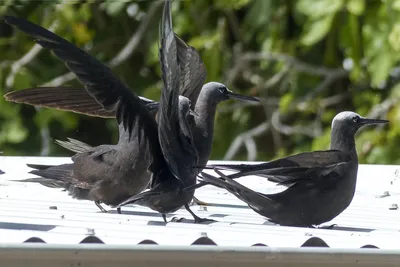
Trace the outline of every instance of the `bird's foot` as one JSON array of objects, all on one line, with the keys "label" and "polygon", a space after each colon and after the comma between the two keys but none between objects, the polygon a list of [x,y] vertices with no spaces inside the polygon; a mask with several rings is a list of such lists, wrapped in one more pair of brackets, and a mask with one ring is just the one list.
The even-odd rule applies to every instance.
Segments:
[{"label": "bird's foot", "polygon": [[[121,209],[121,207],[117,208],[116,210],[118,214],[122,214]],[[109,210],[108,213],[114,213],[114,210]]]},{"label": "bird's foot", "polygon": [[210,206],[209,204],[200,200],[195,197],[194,196],[190,205],[193,206],[193,205],[206,206]]},{"label": "bird's foot", "polygon": [[194,221],[194,223],[208,223],[217,222],[216,220],[204,218],[196,217]]},{"label": "bird's foot", "polygon": [[169,221],[172,222],[182,222],[186,220],[184,217],[178,218],[179,217],[174,217]]},{"label": "bird's foot", "polygon": [[217,221],[210,219],[201,218],[199,217],[190,209],[188,204],[185,204],[185,209],[191,214],[194,219],[194,223],[198,223],[213,222],[217,222]]},{"label": "bird's foot", "polygon": [[339,225],[336,224],[331,224],[333,225],[320,226],[315,228],[322,229],[332,229],[337,226]]}]

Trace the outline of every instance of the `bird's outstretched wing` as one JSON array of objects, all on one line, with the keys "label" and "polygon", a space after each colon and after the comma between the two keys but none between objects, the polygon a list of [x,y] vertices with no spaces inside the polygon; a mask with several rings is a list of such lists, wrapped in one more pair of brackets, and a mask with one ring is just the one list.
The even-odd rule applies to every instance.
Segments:
[{"label": "bird's outstretched wing", "polygon": [[180,89],[180,94],[188,98],[191,102],[192,107],[195,107],[197,100],[203,85],[206,79],[207,75],[207,71],[205,65],[196,49],[186,44],[179,36],[175,34],[175,38],[177,47],[178,59],[178,64],[180,68],[181,74],[184,78],[183,85]]},{"label": "bird's outstretched wing", "polygon": [[[9,101],[37,106],[41,107],[52,108],[65,111],[69,111],[80,114],[84,114],[90,116],[106,118],[115,118],[116,114],[116,110],[107,110],[92,97],[87,91],[80,88],[66,87],[37,87],[35,88],[24,89],[10,92],[4,95],[5,99]],[[206,79],[207,73],[206,68],[198,52],[192,47],[186,44],[180,37],[175,34],[177,48],[178,64],[181,70],[181,74],[184,78],[184,85],[180,89],[180,95],[185,96],[191,100],[191,104],[194,108],[203,85]],[[159,109],[159,103],[155,101],[139,96],[143,103],[151,110]]]},{"label": "bird's outstretched wing", "polygon": [[[37,87],[35,88],[23,89],[10,92],[4,95],[4,98],[8,101],[42,107],[49,108],[53,108],[58,110],[74,112],[75,113],[96,117],[109,118],[116,118],[116,110],[105,110],[102,105],[97,102],[84,88],[64,87]],[[159,103],[143,97],[139,97],[142,102],[150,111],[156,109],[158,110]]]},{"label": "bird's outstretched wing", "polygon": [[86,90],[82,88],[60,87],[38,87],[36,88],[32,88],[14,91],[8,93],[3,96],[8,101],[42,107],[51,108],[64,111],[71,111],[75,113],[89,115],[89,116],[107,118],[115,118],[116,113],[115,110],[105,110],[102,105],[97,102]]},{"label": "bird's outstretched wing", "polygon": [[159,59],[161,64],[161,68],[163,84],[163,88],[160,101],[159,122],[159,141],[166,161],[173,174],[178,178],[177,164],[172,154],[179,152],[172,150],[179,149],[176,145],[178,141],[179,121],[179,109],[178,111],[179,102],[177,90],[179,90],[180,80],[180,71],[178,63],[177,47],[173,32],[172,25],[171,10],[170,1],[166,1],[164,7],[162,18],[160,24],[160,38]]},{"label": "bird's outstretched wing", "polygon": [[60,59],[66,64],[67,68],[75,74],[80,82],[84,85],[89,94],[107,111],[116,111],[116,117],[119,123],[123,123],[124,128],[129,131],[131,137],[135,122],[140,125],[139,130],[144,129],[147,137],[151,139],[150,143],[154,143],[157,138],[157,125],[145,106],[140,100],[138,96],[134,94],[112,73],[110,69],[95,58],[75,46],[66,40],[47,30],[26,20],[20,18],[9,16],[4,16],[5,22],[32,36],[38,44],[45,48],[49,49]]},{"label": "bird's outstretched wing", "polygon": [[172,22],[170,4],[170,0],[165,3],[161,24],[160,22],[160,35],[161,45],[159,55],[161,64],[162,76],[164,87],[161,96],[159,116],[159,140],[165,159],[168,164],[171,171],[179,180],[185,179],[184,175],[180,175],[180,170],[183,164],[184,164],[193,157],[193,162],[192,166],[196,165],[198,157],[197,151],[194,147],[193,138],[189,124],[190,104],[190,100],[185,97],[179,95],[180,88],[184,85],[184,81],[185,77],[182,76],[178,63],[177,44],[172,28]]}]

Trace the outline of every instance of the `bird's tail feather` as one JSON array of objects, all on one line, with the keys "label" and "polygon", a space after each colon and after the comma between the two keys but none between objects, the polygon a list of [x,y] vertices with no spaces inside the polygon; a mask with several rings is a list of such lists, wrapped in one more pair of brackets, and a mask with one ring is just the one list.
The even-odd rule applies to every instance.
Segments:
[{"label": "bird's tail feather", "polygon": [[201,175],[204,181],[209,182],[209,183],[224,188],[229,192],[236,196],[239,199],[243,201],[248,204],[249,203],[254,202],[259,198],[264,200],[268,198],[259,193],[252,190],[231,179],[223,174],[217,171],[217,173],[222,176],[218,178],[217,178],[209,174],[202,172]]},{"label": "bird's tail feather", "polygon": [[121,203],[114,207],[112,208],[118,208],[124,206],[128,204],[132,204],[140,201],[145,199],[147,197],[160,195],[160,193],[158,192],[153,191],[149,190],[149,191],[142,192],[131,197],[127,199]]},{"label": "bird's tail feather", "polygon": [[[34,178],[28,179],[23,181],[33,182],[37,179],[39,179],[36,181],[46,186],[50,184],[49,188],[50,187],[65,187],[69,186],[72,177],[71,173],[73,164],[65,164],[53,166],[45,165],[28,164],[28,166],[35,169],[29,172],[30,173],[41,177],[42,178]],[[55,182],[45,181],[46,180],[53,180]],[[40,179],[44,178],[45,180]]]},{"label": "bird's tail feather", "polygon": [[65,187],[65,183],[62,181],[52,179],[44,178],[27,178],[29,179],[19,180],[14,180],[12,181],[19,182],[28,182],[39,183],[44,186],[52,188],[61,188]]},{"label": "bird's tail feather", "polygon": [[67,137],[68,141],[55,140],[55,143],[73,152],[78,153],[83,153],[91,149],[93,147],[91,146],[78,140],[72,138],[68,138]]},{"label": "bird's tail feather", "polygon": [[27,164],[28,167],[34,169],[38,170],[42,170],[47,169],[51,167],[54,167],[54,165],[50,165],[34,164]]}]

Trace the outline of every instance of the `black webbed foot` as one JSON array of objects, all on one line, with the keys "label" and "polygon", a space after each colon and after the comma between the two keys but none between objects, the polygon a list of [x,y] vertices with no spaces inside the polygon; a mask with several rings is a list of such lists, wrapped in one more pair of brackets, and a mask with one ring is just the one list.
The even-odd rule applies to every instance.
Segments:
[{"label": "black webbed foot", "polygon": [[194,223],[198,223],[213,222],[218,222],[216,221],[211,219],[201,218],[199,217],[190,209],[188,204],[186,204],[185,207],[186,210],[191,214],[194,219]]},{"label": "black webbed foot", "polygon": [[96,206],[100,209],[100,211],[104,213],[108,213],[108,211],[101,206],[100,201],[95,201]]},{"label": "black webbed foot", "polygon": [[172,222],[182,222],[186,220],[184,217],[178,218],[179,217],[174,217],[169,221]]},{"label": "black webbed foot", "polygon": [[333,225],[319,226],[315,228],[320,229],[328,229],[332,230],[333,228],[339,226],[336,224],[331,224]]}]

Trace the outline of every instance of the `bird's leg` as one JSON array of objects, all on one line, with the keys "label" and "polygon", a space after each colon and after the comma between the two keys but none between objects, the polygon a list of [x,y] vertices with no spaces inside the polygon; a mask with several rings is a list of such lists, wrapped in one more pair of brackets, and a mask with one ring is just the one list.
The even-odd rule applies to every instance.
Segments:
[{"label": "bird's leg", "polygon": [[101,206],[100,201],[95,201],[96,206],[102,211],[100,212],[107,213],[107,210],[106,210]]},{"label": "bird's leg", "polygon": [[193,197],[191,206],[192,205],[196,205],[194,204],[199,205],[205,206],[209,206],[211,205],[205,202],[201,201],[194,196]]},{"label": "bird's leg", "polygon": [[192,212],[188,204],[185,204],[185,209],[193,216],[194,220],[195,223],[210,222],[216,222],[215,220],[203,218],[198,217],[193,211]]},{"label": "bird's leg", "polygon": [[118,207],[117,209],[117,213],[120,214],[121,214],[121,207]]},{"label": "bird's leg", "polygon": [[167,223],[166,216],[167,215],[163,213],[161,214],[163,219],[165,223]]}]

